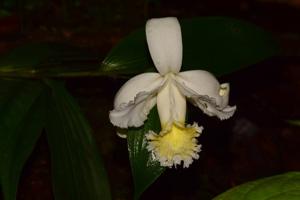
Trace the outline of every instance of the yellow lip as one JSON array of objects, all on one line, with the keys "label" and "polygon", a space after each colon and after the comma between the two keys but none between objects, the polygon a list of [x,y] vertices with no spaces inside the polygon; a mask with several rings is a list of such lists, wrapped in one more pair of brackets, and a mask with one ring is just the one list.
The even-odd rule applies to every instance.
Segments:
[{"label": "yellow lip", "polygon": [[166,166],[170,167],[174,166],[179,165],[183,162],[184,167],[188,167],[193,161],[193,159],[198,159],[198,152],[200,152],[201,145],[197,144],[197,137],[201,134],[202,129],[195,124],[192,126],[182,127],[173,123],[171,128],[168,130],[162,130],[163,134],[156,134],[152,132],[147,134],[148,144],[148,149],[152,151],[157,159],[159,160],[162,166]]}]

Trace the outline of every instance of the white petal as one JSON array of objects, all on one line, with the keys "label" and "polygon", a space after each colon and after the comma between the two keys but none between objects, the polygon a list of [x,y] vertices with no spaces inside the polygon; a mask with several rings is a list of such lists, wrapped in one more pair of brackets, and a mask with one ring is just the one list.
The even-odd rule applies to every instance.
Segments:
[{"label": "white petal", "polygon": [[152,59],[156,67],[160,74],[164,75],[170,72],[177,73],[179,72],[181,67],[182,61],[182,41],[181,30],[180,25],[176,17],[168,17],[166,18],[161,18],[148,20],[146,24],[146,34],[148,46]]},{"label": "white petal", "polygon": [[236,109],[235,105],[234,107],[228,106],[229,92],[229,84],[227,83],[220,85],[216,78],[210,73],[206,71],[200,70],[195,70],[189,71],[179,73],[176,77],[176,81],[179,89],[194,105],[199,107],[205,113],[211,116],[216,116],[223,120],[228,118],[232,116]]},{"label": "white petal", "polygon": [[120,89],[116,95],[114,103],[114,110],[110,111],[109,117],[112,124],[119,127],[123,128],[134,127],[138,127],[142,125],[147,118],[148,113],[152,109],[156,102],[156,95],[158,91],[162,86],[165,80],[157,73],[144,73],[134,77],[126,82]]},{"label": "white petal", "polygon": [[179,124],[184,125],[186,113],[186,102],[185,98],[180,92],[176,86],[176,84],[173,80],[169,80],[164,86],[158,94],[157,97],[157,106],[160,119],[161,123],[163,129],[166,128],[174,123],[178,123]]}]

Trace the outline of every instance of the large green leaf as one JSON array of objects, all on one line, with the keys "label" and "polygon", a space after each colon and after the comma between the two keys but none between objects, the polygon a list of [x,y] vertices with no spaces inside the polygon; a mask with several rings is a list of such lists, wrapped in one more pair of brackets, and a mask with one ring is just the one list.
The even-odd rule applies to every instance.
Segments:
[{"label": "large green leaf", "polygon": [[5,200],[15,200],[19,178],[25,163],[32,151],[44,125],[43,98],[42,92],[43,88],[42,84],[37,81],[6,80],[0,79],[0,177],[2,189]]},{"label": "large green leaf", "polygon": [[214,198],[214,200],[300,200],[300,172],[291,172],[284,174],[270,177],[246,183],[236,187]]},{"label": "large green leaf", "polygon": [[31,44],[26,44],[11,50],[4,54],[0,58],[0,76],[5,77],[23,77],[27,78],[36,77],[56,77],[83,76],[87,76],[98,75],[99,69],[98,57],[90,52],[69,45],[54,43],[29,43]]},{"label": "large green leaf", "polygon": [[129,129],[127,136],[129,155],[132,171],[135,189],[134,194],[134,199],[138,199],[143,192],[164,172],[165,168],[160,166],[159,162],[154,160],[148,150],[146,149],[147,143],[145,135],[149,130],[152,130],[158,132],[160,131],[160,123],[156,107],[149,113],[148,119],[145,123],[143,127],[139,128],[133,128]]},{"label": "large green leaf", "polygon": [[[275,43],[270,35],[259,28],[249,23],[243,21],[230,18],[220,17],[205,17],[186,20],[181,20],[181,25],[183,41],[183,58],[182,71],[194,69],[201,69],[209,71],[217,75],[227,74],[242,68],[256,63],[277,53],[277,49]],[[102,63],[101,70],[107,73],[122,74],[135,74],[147,71],[156,71],[149,54],[146,42],[144,28],[136,31],[121,41],[118,45],[114,47]]]},{"label": "large green leaf", "polygon": [[80,111],[79,107],[61,84],[47,79],[47,83],[51,89],[51,93],[48,98],[46,131],[51,153],[52,172],[53,180],[54,194],[56,200],[107,200],[111,199],[106,173],[94,139],[92,136],[91,129]]}]

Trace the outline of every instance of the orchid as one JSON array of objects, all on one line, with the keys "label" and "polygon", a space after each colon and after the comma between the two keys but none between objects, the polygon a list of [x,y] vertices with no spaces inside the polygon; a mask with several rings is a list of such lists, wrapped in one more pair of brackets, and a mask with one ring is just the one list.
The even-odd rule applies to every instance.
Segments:
[{"label": "orchid", "polygon": [[219,84],[216,78],[209,72],[202,70],[195,70],[180,72],[183,54],[183,48],[180,24],[176,18],[172,17],[167,18],[149,19],[146,24],[146,37],[149,50],[151,57],[156,68],[159,73],[143,73],[136,76],[126,82],[120,89],[115,97],[114,104],[114,108],[109,114],[110,120],[112,124],[120,128],[139,127],[143,125],[151,109],[156,105],[158,110],[161,126],[161,130],[158,134],[150,130],[146,135],[148,142],[147,148],[153,156],[153,158],[159,161],[161,166],[171,167],[179,165],[183,162],[183,167],[187,167],[192,163],[194,159],[198,159],[201,147],[196,138],[200,136],[203,127],[199,126],[195,122],[191,125],[185,123],[186,111],[186,99],[199,108],[206,114],[210,116],[215,116],[222,120],[227,119],[234,114],[236,107],[228,105],[230,87],[228,83]]}]

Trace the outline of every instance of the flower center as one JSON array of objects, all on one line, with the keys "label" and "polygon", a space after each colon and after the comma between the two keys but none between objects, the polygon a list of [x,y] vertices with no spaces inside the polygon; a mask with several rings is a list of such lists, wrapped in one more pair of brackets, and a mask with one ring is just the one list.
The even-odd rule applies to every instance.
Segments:
[{"label": "flower center", "polygon": [[195,123],[191,126],[189,125],[186,127],[178,125],[173,123],[169,130],[163,130],[159,135],[151,131],[146,135],[149,143],[147,147],[149,151],[153,152],[154,157],[159,160],[160,164],[163,166],[171,167],[173,166],[179,165],[183,162],[183,167],[188,167],[193,161],[193,159],[199,159],[198,152],[200,152],[201,145],[197,144],[197,138],[200,134],[202,130],[202,127],[200,127]]},{"label": "flower center", "polygon": [[174,77],[177,75],[173,72],[170,72],[166,74],[165,73],[164,77],[169,80],[174,79]]}]

